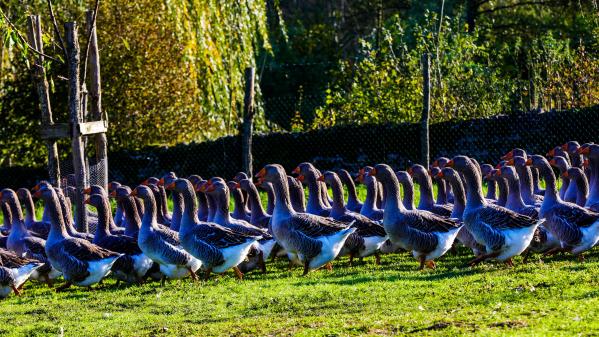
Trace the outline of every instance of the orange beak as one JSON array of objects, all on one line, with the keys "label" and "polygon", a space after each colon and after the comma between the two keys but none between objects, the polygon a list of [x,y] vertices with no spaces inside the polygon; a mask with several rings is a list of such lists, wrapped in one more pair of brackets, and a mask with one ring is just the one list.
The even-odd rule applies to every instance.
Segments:
[{"label": "orange beak", "polygon": [[131,193],[128,195],[131,196],[136,197],[138,194],[137,188],[133,189]]},{"label": "orange beak", "polygon": [[501,163],[498,163],[495,167],[495,169],[500,169],[501,167]]},{"label": "orange beak", "polygon": [[508,160],[513,158],[513,150],[510,151],[500,158],[503,160]]},{"label": "orange beak", "polygon": [[556,166],[556,160],[555,159],[551,159],[549,162],[551,166]]},{"label": "orange beak", "polygon": [[317,181],[323,182],[325,181],[324,179],[324,175],[320,175],[317,179]]},{"label": "orange beak", "polygon": [[455,161],[451,160],[444,166],[452,168],[454,167],[454,162]]},{"label": "orange beak", "polygon": [[550,150],[547,154],[548,157],[552,157],[555,156],[555,150],[554,148]]},{"label": "orange beak", "polygon": [[117,195],[116,194],[116,190],[114,190],[110,192],[110,196],[112,197],[116,197]]},{"label": "orange beak", "polygon": [[582,147],[578,149],[577,148],[577,153],[580,154],[586,155],[590,154],[590,147],[588,146],[584,147]]},{"label": "orange beak", "polygon": [[3,197],[3,193],[4,192],[0,191],[0,201]]},{"label": "orange beak", "polygon": [[590,166],[590,162],[587,158],[585,161],[584,159],[583,166],[584,168],[588,168]]},{"label": "orange beak", "polygon": [[413,169],[410,167],[407,171],[410,176],[413,176]]},{"label": "orange beak", "polygon": [[528,166],[532,166],[532,159],[530,158],[528,158],[526,162],[527,167]]},{"label": "orange beak", "polygon": [[168,186],[164,187],[168,190],[173,190],[175,187],[175,182],[170,183]]},{"label": "orange beak", "polygon": [[215,190],[215,186],[213,184],[209,184],[209,186],[205,188],[205,191],[208,192],[213,192]]},{"label": "orange beak", "polygon": [[266,174],[266,172],[265,168],[262,168],[255,176],[255,177],[260,178],[264,178]]},{"label": "orange beak", "polygon": [[199,191],[202,192],[206,192],[209,185],[210,185],[210,181],[208,181],[206,182],[200,186],[199,187]]},{"label": "orange beak", "polygon": [[568,171],[564,171],[562,175],[562,177],[566,178],[570,178],[569,177]]},{"label": "orange beak", "polygon": [[89,188],[85,188],[83,191],[83,194],[91,194],[91,187],[87,187]]},{"label": "orange beak", "polygon": [[507,165],[513,166],[515,165],[513,157],[511,160],[510,158],[507,162]]},{"label": "orange beak", "polygon": [[301,171],[300,170],[299,166],[295,168],[292,172],[293,174],[297,174],[299,175]]},{"label": "orange beak", "polygon": [[300,182],[303,182],[305,180],[305,176],[300,174],[297,178]]},{"label": "orange beak", "polygon": [[441,171],[435,176],[438,178],[444,178],[444,174],[443,171]]},{"label": "orange beak", "polygon": [[236,182],[235,187],[236,189],[240,189],[240,183],[238,182]]},{"label": "orange beak", "polygon": [[40,189],[40,185],[38,184],[36,184],[32,189],[33,192],[35,192],[39,190]]},{"label": "orange beak", "polygon": [[376,177],[377,173],[377,172],[376,168],[372,168],[374,169],[371,169],[368,173],[369,176]]},{"label": "orange beak", "polygon": [[501,176],[501,168],[498,168],[495,173],[496,176]]},{"label": "orange beak", "polygon": [[84,204],[91,205],[91,201],[90,200],[92,199],[88,198],[86,200],[85,198]]},{"label": "orange beak", "polygon": [[161,178],[158,183],[158,186],[164,186],[164,182],[165,184],[164,179],[165,178]]},{"label": "orange beak", "polygon": [[147,179],[145,179],[145,180],[141,182],[141,185],[147,186],[149,184],[149,180]]},{"label": "orange beak", "polygon": [[34,198],[38,198],[38,200],[41,196],[41,190],[37,189],[33,195]]}]

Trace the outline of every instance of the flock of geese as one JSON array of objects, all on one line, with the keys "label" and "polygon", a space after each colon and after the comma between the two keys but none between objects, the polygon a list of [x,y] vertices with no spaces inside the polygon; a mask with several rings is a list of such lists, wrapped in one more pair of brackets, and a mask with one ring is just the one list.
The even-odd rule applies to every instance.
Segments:
[{"label": "flock of geese", "polygon": [[[30,279],[47,283],[50,288],[61,275],[64,280],[57,292],[73,285],[89,287],[100,282],[110,274],[120,282],[135,283],[190,277],[195,280],[232,269],[240,280],[251,270],[266,272],[266,262],[277,257],[288,258],[290,266],[303,265],[303,274],[319,268],[331,269],[333,259],[347,255],[351,261],[373,255],[378,265],[382,253],[405,251],[412,253],[421,268],[435,268],[435,261],[458,243],[472,250],[471,266],[493,258],[513,266],[512,257],[522,254],[539,253],[546,255],[564,252],[578,256],[595,246],[599,239],[599,176],[599,145],[571,142],[551,149],[547,156],[529,155],[520,148],[507,153],[496,166],[478,164],[475,159],[464,156],[436,159],[429,169],[415,164],[406,171],[395,171],[386,164],[364,167],[353,177],[346,170],[320,172],[311,163],[301,163],[289,176],[279,164],[267,165],[256,174],[256,183],[244,173],[238,173],[231,182],[218,177],[205,180],[196,175],[179,179],[172,171],[159,179],[152,177],[133,189],[112,181],[106,190],[100,186],[85,188],[86,200],[96,211],[87,210],[94,234],[78,232],[72,213],[73,188],[60,189],[42,181],[32,189],[2,190],[0,195],[4,224],[0,231],[0,297],[21,294],[23,284]],[[367,194],[364,202],[358,199],[353,179],[366,186]],[[34,197],[44,201],[43,219],[36,220]],[[262,205],[258,189],[265,190],[269,198],[266,210]],[[420,187],[420,199],[417,207],[413,200],[414,182]],[[559,192],[553,167],[559,170],[561,182]],[[173,202],[172,213],[167,206],[168,190]],[[113,217],[110,198],[115,198],[117,206]],[[436,200],[433,192],[433,183],[438,186]],[[487,185],[487,193],[483,194],[483,180]],[[539,180],[544,180],[545,189],[541,189]],[[347,202],[344,196],[344,185],[348,193]],[[309,191],[305,201],[304,185]],[[229,209],[232,196],[234,209]]]}]

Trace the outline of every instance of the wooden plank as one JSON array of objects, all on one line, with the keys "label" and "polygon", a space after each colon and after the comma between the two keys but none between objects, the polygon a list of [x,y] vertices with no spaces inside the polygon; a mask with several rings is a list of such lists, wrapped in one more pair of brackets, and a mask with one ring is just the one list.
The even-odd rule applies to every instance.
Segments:
[{"label": "wooden plank", "polygon": [[42,139],[50,140],[54,140],[64,138],[70,138],[72,133],[71,128],[71,123],[55,123],[50,125],[42,125],[40,131]]},{"label": "wooden plank", "polygon": [[105,127],[105,131],[94,135],[96,160],[100,166],[97,174],[102,175],[104,188],[107,189],[108,179],[108,171],[107,138],[105,133],[107,130],[107,121],[103,118],[101,100],[101,84],[99,47],[98,47],[96,27],[94,20],[94,10],[88,10],[86,14],[87,31],[90,32],[88,63],[90,75],[90,87],[89,96],[91,117],[96,121],[100,121],[104,119]]},{"label": "wooden plank", "polygon": [[[28,28],[28,36],[30,43],[39,53],[35,59],[32,69],[33,78],[37,91],[40,105],[42,125],[45,127],[53,125],[53,120],[49,92],[49,86],[46,77],[46,73],[43,64],[44,60],[43,53],[43,45],[42,38],[41,21],[39,15],[33,15],[29,17]],[[48,152],[48,168],[49,180],[52,185],[56,187],[60,187],[60,167],[58,157],[58,149],[55,139],[60,137],[45,137],[42,130],[42,137],[45,141],[46,148]]]},{"label": "wooden plank", "polygon": [[421,119],[421,163],[425,168],[429,168],[429,127],[430,105],[430,56],[428,53],[424,53],[421,60],[422,64],[423,82],[423,107]]},{"label": "wooden plank", "polygon": [[78,127],[80,135],[84,136],[89,135],[104,133],[107,131],[107,123],[104,121],[91,121],[93,122],[88,122],[78,123]]},{"label": "wooden plank", "polygon": [[[81,109],[80,76],[80,51],[77,33],[77,24],[74,22],[68,22],[64,24],[66,41],[68,72],[68,106],[71,123],[75,125],[82,122]],[[82,137],[79,131],[79,126],[72,128],[72,153],[76,187],[75,200],[76,210],[75,221],[79,231],[84,232],[88,232],[88,228],[87,215],[83,192],[85,185],[86,170],[84,156],[84,151]]]}]

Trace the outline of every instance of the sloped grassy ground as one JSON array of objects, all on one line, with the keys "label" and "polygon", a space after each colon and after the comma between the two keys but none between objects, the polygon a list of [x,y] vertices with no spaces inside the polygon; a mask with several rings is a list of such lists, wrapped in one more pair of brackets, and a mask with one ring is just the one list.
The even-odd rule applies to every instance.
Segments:
[{"label": "sloped grassy ground", "polygon": [[437,270],[416,271],[417,263],[408,253],[384,255],[381,266],[374,265],[373,257],[365,259],[363,264],[350,267],[346,258],[335,261],[333,272],[319,270],[301,278],[301,267],[290,271],[283,260],[268,264],[268,274],[248,273],[244,281],[237,281],[231,272],[205,282],[173,281],[162,287],[156,282],[137,286],[116,286],[115,280],[107,280],[95,290],[72,288],[63,293],[56,293],[42,284],[26,283],[23,297],[12,296],[0,302],[0,336],[174,336],[191,335],[214,336],[302,336],[412,335],[417,336],[450,335],[480,335],[491,336],[510,335],[589,336],[599,334],[599,280],[599,252],[596,248],[587,255],[584,264],[569,256],[546,257],[543,263],[534,258],[525,266],[518,257],[514,269],[497,263],[488,263],[472,268],[465,266],[471,255],[466,249],[460,249],[457,255],[448,255],[439,260]]}]

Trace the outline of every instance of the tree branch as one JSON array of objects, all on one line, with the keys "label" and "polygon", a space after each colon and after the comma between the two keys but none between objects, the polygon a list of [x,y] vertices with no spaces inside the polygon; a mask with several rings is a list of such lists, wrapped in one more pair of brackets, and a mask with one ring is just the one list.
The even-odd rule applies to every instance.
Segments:
[{"label": "tree branch", "polygon": [[65,63],[61,61],[60,60],[39,51],[35,48],[29,44],[29,43],[22,35],[6,15],[2,9],[0,7],[0,12],[2,15],[4,19],[11,29],[13,31],[17,34],[18,37],[25,46],[30,50],[36,54],[44,57],[55,62],[61,63]]},{"label": "tree branch", "polygon": [[64,42],[59,29],[58,26],[51,1],[52,0],[47,0],[48,7],[49,11],[52,21],[55,33],[56,36],[59,42],[60,49],[62,50],[64,54],[65,60],[68,60],[68,57]]},{"label": "tree branch", "polygon": [[97,15],[99,8],[99,0],[95,0],[95,7],[92,20],[89,31],[87,37],[87,41],[85,51],[83,55],[82,65],[83,65],[82,83],[85,83],[86,79],[87,71],[87,62],[89,51],[91,39],[91,36],[93,31],[96,27],[96,23]]},{"label": "tree branch", "polygon": [[509,5],[499,6],[490,9],[479,11],[478,10],[477,14],[485,14],[492,13],[496,11],[513,8],[521,6],[536,5],[541,5],[558,4],[556,3],[558,2],[549,0],[550,1],[525,1],[512,4]]}]

